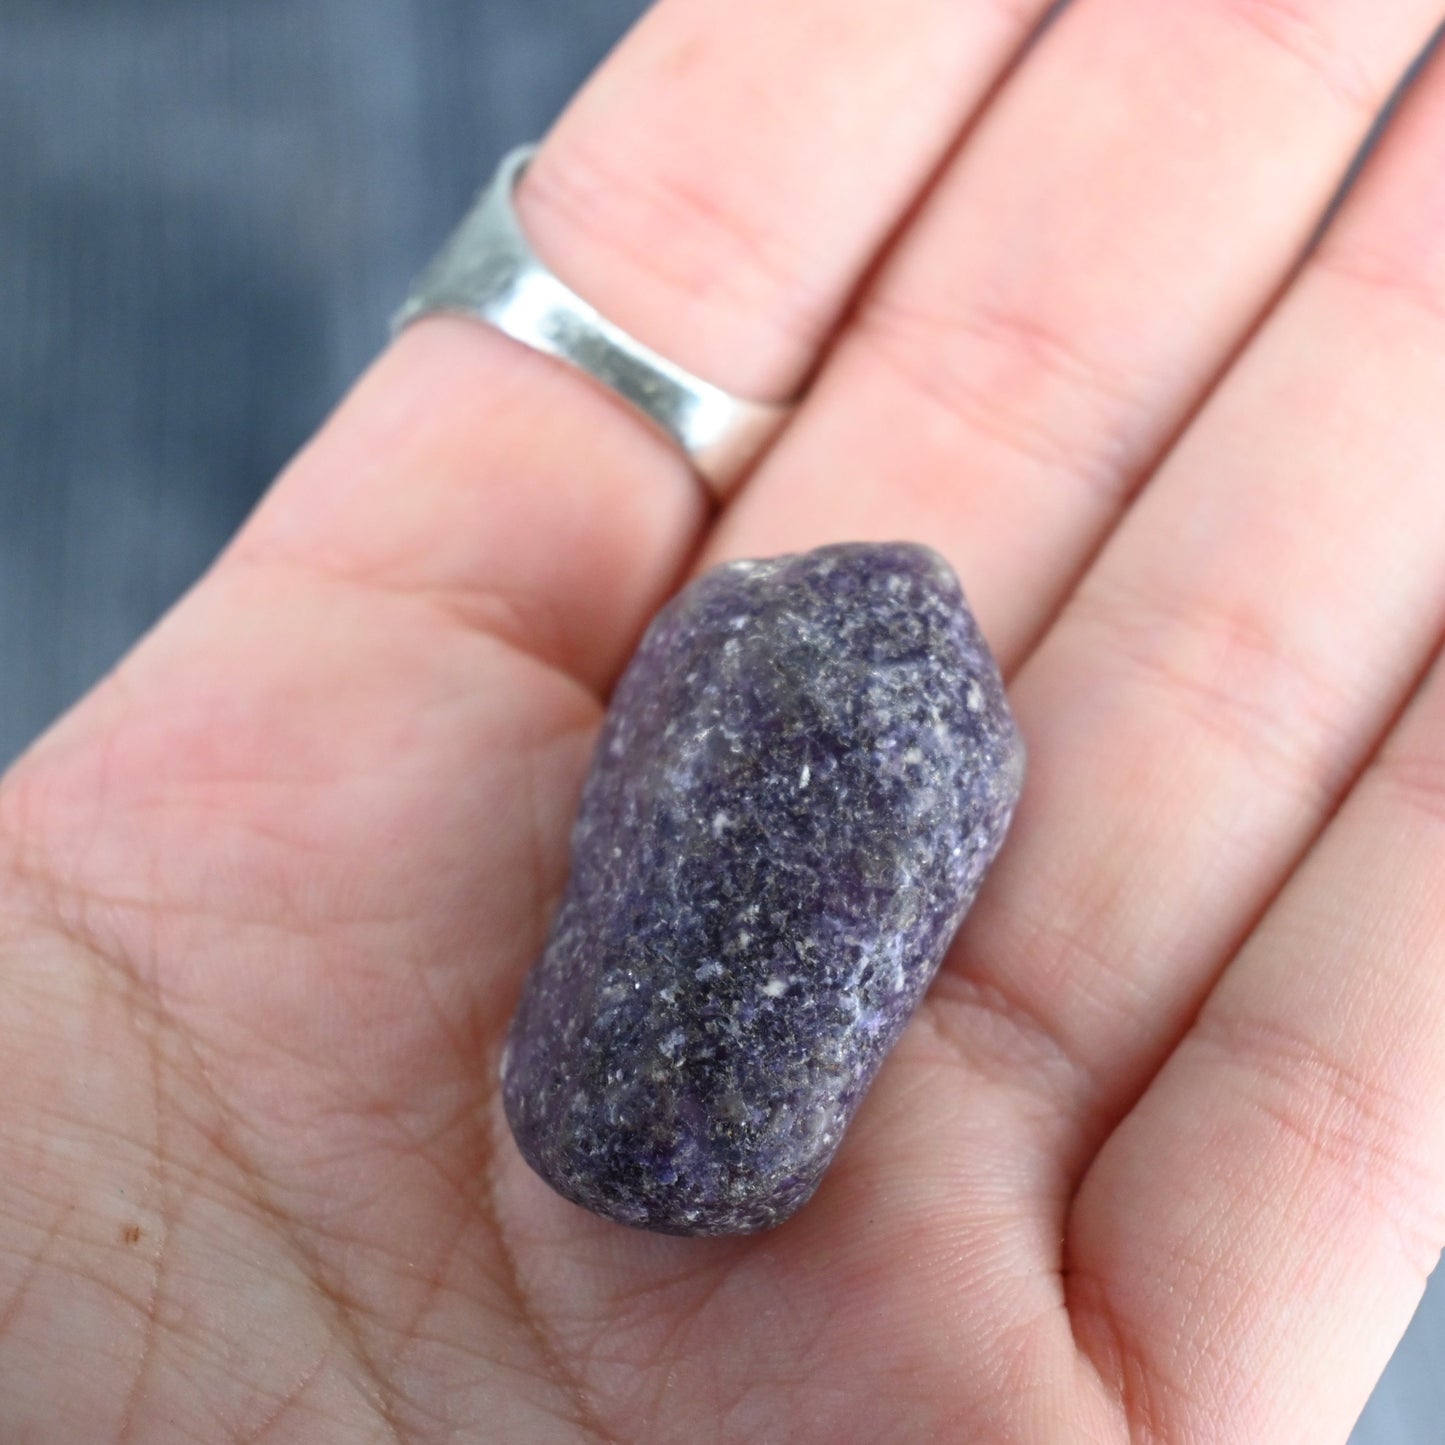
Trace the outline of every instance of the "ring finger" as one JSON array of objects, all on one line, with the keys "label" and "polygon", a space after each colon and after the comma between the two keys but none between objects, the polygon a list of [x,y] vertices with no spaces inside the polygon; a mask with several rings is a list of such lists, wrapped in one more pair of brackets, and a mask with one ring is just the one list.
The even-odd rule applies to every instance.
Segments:
[{"label": "ring finger", "polygon": [[1445,56],[1427,66],[1355,190],[1290,291],[1150,483],[1013,684],[1033,766],[1015,837],[966,931],[958,969],[939,981],[936,1009],[975,1048],[980,1000],[1006,999],[1037,1042],[1069,1062],[1065,1098],[1048,1115],[1083,1155],[1139,1092],[1182,1033],[1222,965],[1324,824],[1409,693],[1445,621],[1445,435],[1434,400],[1445,386],[1438,299],[1445,268],[1438,158],[1445,147]]},{"label": "ring finger", "polygon": [[908,536],[931,542],[954,561],[995,650],[1009,669],[1020,660],[1153,463],[1192,412],[1288,276],[1382,104],[1441,18],[1439,0],[1330,0],[1322,4],[1275,0],[1081,0],[1062,15],[995,101],[860,305],[806,412],[773,451],[716,528],[705,561],[859,537]]}]

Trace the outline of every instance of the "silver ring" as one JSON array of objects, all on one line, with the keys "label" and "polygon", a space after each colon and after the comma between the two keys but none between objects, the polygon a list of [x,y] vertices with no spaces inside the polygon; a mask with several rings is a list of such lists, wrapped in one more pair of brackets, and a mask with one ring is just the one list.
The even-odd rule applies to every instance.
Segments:
[{"label": "silver ring", "polygon": [[396,332],[423,315],[445,311],[479,318],[531,348],[564,361],[608,388],[679,445],[719,499],[723,499],[780,429],[792,407],[743,400],[689,374],[608,321],[556,277],[537,258],[520,227],[513,205],[514,189],[538,149],[529,144],[510,153],[453,236],[415,283],[393,325]]}]

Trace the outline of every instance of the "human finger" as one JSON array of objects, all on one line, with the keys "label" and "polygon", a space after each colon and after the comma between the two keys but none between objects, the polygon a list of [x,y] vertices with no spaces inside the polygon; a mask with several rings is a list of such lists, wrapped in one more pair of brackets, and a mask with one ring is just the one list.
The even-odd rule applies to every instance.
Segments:
[{"label": "human finger", "polygon": [[519,212],[536,247],[570,284],[645,343],[722,387],[762,399],[784,399],[802,382],[861,275],[929,178],[984,95],[1047,8],[1047,0],[908,0],[882,7],[859,0],[778,5],[757,0],[663,0],[562,116],[521,186]]},{"label": "human finger", "polygon": [[[664,355],[745,396],[783,395],[808,367],[861,272],[1045,2],[908,0],[884,13],[864,0],[788,5],[663,0],[581,93],[544,145],[518,191],[519,214],[541,257],[603,313]],[[675,578],[705,518],[701,490],[675,453],[603,390],[475,324],[436,318],[411,327],[278,487],[246,536],[243,549],[434,599],[601,688],[610,681],[642,623]]]},{"label": "human finger", "polygon": [[1162,1073],[1094,1163],[1074,1208],[1068,1263],[1078,1337],[1111,1379],[1123,1379],[1161,1435],[1184,1439],[1231,1420],[1231,1438],[1288,1442],[1343,1440],[1408,1323],[1445,1238],[1445,671],[1435,678],[1228,972]]},{"label": "human finger", "polygon": [[1445,621],[1445,430],[1436,401],[1445,385],[1438,298],[1445,289],[1445,196],[1437,161],[1445,145],[1445,61],[1428,70],[1314,258],[1138,501],[1012,687],[1015,704],[1031,747],[1031,777],[1016,831],[934,1000],[967,1051],[973,1045],[979,1001],[1004,997],[1069,1067],[1065,1077],[1034,1074],[1034,1089],[1065,1089],[1050,1113],[1084,1158],[1177,1042],[1220,968],[1325,823],[1416,683]]},{"label": "human finger", "polygon": [[1005,666],[1015,665],[1052,615],[1132,494],[1266,309],[1295,264],[1384,101],[1441,16],[1438,0],[1406,0],[1385,10],[1367,0],[1304,6],[1269,0],[1204,0],[1173,6],[1136,0],[1084,0],[1058,18],[989,109],[860,305],[806,413],[770,455],[715,531],[703,562],[853,537],[920,537],[953,560]]},{"label": "human finger", "polygon": [[[1127,1368],[1136,1400],[1183,1435],[1203,1399],[1245,1439],[1342,1440],[1410,1317],[1445,1235],[1445,992],[1440,779],[1445,773],[1445,674],[1436,669],[1298,872],[1278,895],[1159,1076],[1092,1165],[1074,1208],[1068,1263],[1079,1338],[1110,1375]],[[1300,290],[1351,341],[1336,364],[1370,408],[1315,393],[1291,464],[1317,479],[1320,452],[1333,449],[1353,477],[1357,510],[1316,555],[1327,575],[1357,552],[1361,576],[1333,575],[1341,600],[1274,638],[1288,665],[1256,699],[1282,726],[1296,711],[1289,675],[1311,670],[1324,642],[1357,671],[1379,665],[1364,653],[1384,647],[1403,660],[1424,632],[1441,630],[1438,578],[1445,549],[1438,481],[1443,451],[1435,398],[1445,377],[1439,318],[1445,313],[1445,194],[1437,165],[1445,130],[1445,61],[1435,60]],[[1398,637],[1375,631],[1379,596],[1393,609],[1412,572],[1427,577],[1417,617],[1397,616]],[[1243,560],[1309,592],[1279,527],[1276,547]],[[1377,519],[1403,492],[1417,529],[1381,533]],[[1258,752],[1289,762],[1265,732],[1262,713]],[[1240,787],[1225,790],[1222,806],[1249,807]],[[1313,497],[1299,499],[1295,524],[1304,526]],[[1211,929],[1202,897],[1189,917]],[[1154,984],[1170,1000],[1171,981],[1163,971]],[[1362,614],[1374,636],[1353,631]]]}]

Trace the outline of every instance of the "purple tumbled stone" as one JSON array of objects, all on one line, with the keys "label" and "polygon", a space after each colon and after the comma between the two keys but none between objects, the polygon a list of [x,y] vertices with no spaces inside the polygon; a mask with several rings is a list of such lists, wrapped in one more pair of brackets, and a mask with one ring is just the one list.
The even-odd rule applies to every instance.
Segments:
[{"label": "purple tumbled stone", "polygon": [[725,564],[692,583],[657,616],[617,688],[600,738],[573,835],[570,880],[544,952],[526,982],[501,1064],[506,1114],[523,1157],[557,1192],[595,1212],[633,1226],[690,1236],[744,1233],[780,1224],[811,1196],[874,1075],[917,1007],[1004,837],[1022,783],[1023,751],[996,666],[947,563],[923,546],[851,544],[768,561]]}]

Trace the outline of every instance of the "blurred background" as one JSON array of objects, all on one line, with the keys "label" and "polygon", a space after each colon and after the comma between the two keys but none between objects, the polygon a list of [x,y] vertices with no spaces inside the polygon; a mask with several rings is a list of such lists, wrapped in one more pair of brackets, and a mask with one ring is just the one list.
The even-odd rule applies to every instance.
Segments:
[{"label": "blurred background", "polygon": [[[508,146],[536,136],[644,5],[637,0],[200,0],[0,0],[0,768],[107,669],[202,570],[278,471],[385,340],[387,320],[411,280]],[[1445,1286],[1432,1290],[1351,1445],[1438,1445],[1445,1440]]]}]

